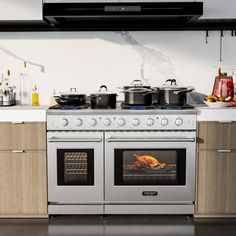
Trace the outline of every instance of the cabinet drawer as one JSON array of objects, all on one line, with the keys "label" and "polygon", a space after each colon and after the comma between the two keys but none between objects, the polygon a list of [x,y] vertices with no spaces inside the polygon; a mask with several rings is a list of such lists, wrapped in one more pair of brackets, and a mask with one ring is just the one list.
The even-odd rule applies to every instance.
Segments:
[{"label": "cabinet drawer", "polygon": [[236,151],[234,150],[228,153],[220,153],[215,150],[198,150],[197,169],[197,213],[204,214],[235,214],[236,212]]},{"label": "cabinet drawer", "polygon": [[47,215],[47,199],[46,164],[46,151],[39,151],[19,153],[14,153],[10,152],[0,151],[0,216],[8,216],[23,217],[24,215],[45,216]]},{"label": "cabinet drawer", "polygon": [[7,123],[3,122],[5,123],[0,123],[0,132],[1,136],[0,141],[0,150],[46,150],[46,123],[44,122],[30,122],[17,124],[13,123]]},{"label": "cabinet drawer", "polygon": [[198,122],[198,128],[197,132],[198,140],[198,144],[197,144],[199,149],[236,149],[236,122],[229,123],[209,122]]}]

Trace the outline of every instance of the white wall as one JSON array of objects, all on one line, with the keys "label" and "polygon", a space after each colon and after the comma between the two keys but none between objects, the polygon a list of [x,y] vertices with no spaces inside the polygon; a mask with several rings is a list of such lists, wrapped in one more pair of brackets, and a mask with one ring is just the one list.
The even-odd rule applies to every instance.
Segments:
[{"label": "white wall", "polygon": [[[0,33],[0,47],[11,51],[18,57],[23,58],[32,62],[45,65],[45,73],[41,72],[38,66],[28,65],[25,72],[30,76],[30,89],[36,84],[39,88],[41,104],[49,104],[49,100],[54,88],[57,92],[62,91],[68,91],[70,87],[75,87],[81,92],[89,93],[98,89],[101,84],[106,84],[110,90],[117,91],[117,87],[129,84],[132,80],[141,78],[140,66],[144,63],[144,76],[154,87],[163,84],[166,78],[172,77],[176,77],[178,82],[186,86],[191,85],[201,92],[207,94],[211,93],[214,80],[217,70],[212,66],[233,67],[236,69],[236,37],[231,37],[230,32],[226,32],[223,41],[223,62],[219,63],[220,32],[210,32],[209,43],[205,44],[205,31],[187,32],[188,31],[167,32],[153,31],[151,32],[131,32],[128,34],[117,32],[44,32],[26,33],[24,32]],[[23,71],[23,63],[19,60],[13,57],[7,52],[0,49],[0,71],[5,73],[6,69],[10,68],[12,71],[12,82],[10,83],[19,87],[19,79],[20,75]],[[172,71],[171,64],[173,65],[175,71]]]}]

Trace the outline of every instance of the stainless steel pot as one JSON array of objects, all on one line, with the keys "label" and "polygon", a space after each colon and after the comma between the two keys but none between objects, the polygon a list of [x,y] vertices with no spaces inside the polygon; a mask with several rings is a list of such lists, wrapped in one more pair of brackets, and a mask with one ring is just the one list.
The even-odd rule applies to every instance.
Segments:
[{"label": "stainless steel pot", "polygon": [[123,91],[120,91],[124,93],[124,101],[126,105],[139,105],[150,106],[152,103],[152,96],[154,92],[154,90],[149,86],[143,86],[142,82],[139,80],[134,80],[130,86],[125,86],[123,87]]},{"label": "stainless steel pot", "polygon": [[177,85],[175,79],[170,79],[166,81],[166,82],[162,87],[158,88],[159,100],[158,104],[161,105],[174,105],[181,106],[186,104],[187,98],[187,93],[192,91],[195,89],[192,87],[182,87]]}]

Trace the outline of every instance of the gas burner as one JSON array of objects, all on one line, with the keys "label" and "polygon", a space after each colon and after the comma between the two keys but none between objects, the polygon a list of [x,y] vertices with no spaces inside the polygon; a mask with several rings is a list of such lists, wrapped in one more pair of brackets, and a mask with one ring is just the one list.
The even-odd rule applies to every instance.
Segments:
[{"label": "gas burner", "polygon": [[128,105],[124,103],[121,103],[121,109],[137,110],[143,110],[152,109],[156,109],[157,107],[158,106],[152,105],[148,106],[142,105]]},{"label": "gas burner", "polygon": [[86,109],[90,107],[90,104],[88,103],[83,104],[85,105],[58,105],[60,104],[49,107],[49,109],[53,109],[64,110],[73,110]]},{"label": "gas burner", "polygon": [[194,106],[188,105],[190,104],[186,104],[181,106],[175,105],[168,105],[158,106],[158,109],[169,110],[181,110],[190,109],[194,109]]}]

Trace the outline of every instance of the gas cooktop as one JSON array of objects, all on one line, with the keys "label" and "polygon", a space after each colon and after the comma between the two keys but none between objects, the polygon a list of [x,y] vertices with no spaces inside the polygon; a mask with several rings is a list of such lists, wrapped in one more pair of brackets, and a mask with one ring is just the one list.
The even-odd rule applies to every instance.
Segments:
[{"label": "gas cooktop", "polygon": [[[194,109],[194,107],[188,104],[182,106],[172,105],[165,105],[163,106],[154,104],[149,106],[142,105],[138,105],[130,106],[132,105],[127,105],[124,103],[118,103],[116,109],[91,109],[94,110],[134,110],[154,110],[158,109],[167,110],[181,110]],[[90,104],[88,103],[87,103],[83,105],[55,105],[48,108],[51,110],[81,110],[90,108]]]}]

